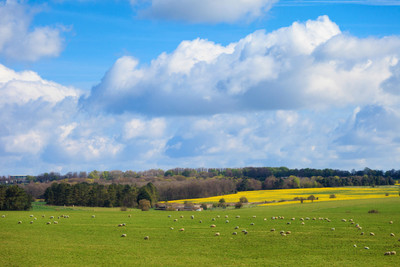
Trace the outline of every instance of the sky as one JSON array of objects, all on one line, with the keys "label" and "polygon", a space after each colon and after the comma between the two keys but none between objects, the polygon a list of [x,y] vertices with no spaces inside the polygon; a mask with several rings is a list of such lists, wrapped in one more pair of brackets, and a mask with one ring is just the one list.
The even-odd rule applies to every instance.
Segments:
[{"label": "sky", "polygon": [[0,175],[35,175],[51,171],[65,173],[70,171],[171,169],[176,167],[237,168],[249,166],[285,166],[290,168],[379,169],[384,170],[399,169],[400,153],[400,0],[349,0],[345,1],[289,0],[68,0],[34,1],[0,0]]}]

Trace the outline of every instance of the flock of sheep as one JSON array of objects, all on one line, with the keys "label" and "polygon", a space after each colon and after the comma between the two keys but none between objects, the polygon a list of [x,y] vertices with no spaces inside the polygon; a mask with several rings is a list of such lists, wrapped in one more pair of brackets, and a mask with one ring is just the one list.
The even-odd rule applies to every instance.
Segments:
[{"label": "flock of sheep", "polygon": [[[300,218],[301,225],[305,225],[305,221],[311,220],[314,221],[318,220],[328,222],[328,223],[332,221],[328,218],[319,217],[319,218],[313,217],[315,218],[304,217],[306,218]],[[362,232],[362,227],[352,219],[342,219],[341,221],[345,223],[348,222],[360,231],[360,235],[365,235],[365,232]],[[46,224],[58,224],[58,221],[55,221],[55,216],[50,216],[49,219],[54,221],[47,221]],[[283,220],[286,218],[283,216],[272,216],[270,220]],[[291,231],[285,231],[284,230],[280,231],[280,236],[286,236],[291,234]],[[396,251],[388,251],[384,253],[385,256],[390,255],[396,255]],[[38,219],[33,215],[28,216],[31,218],[30,224],[32,224]],[[63,215],[56,217],[59,219],[68,219],[70,215]],[[297,219],[293,217],[285,224],[289,225]],[[213,222],[217,221],[221,217],[218,215],[210,220]],[[227,224],[231,222],[228,219],[228,215],[225,215],[225,223]],[[242,231],[243,235],[248,235],[248,230],[244,229]],[[125,227],[127,223],[118,224],[118,227]],[[210,224],[210,228],[214,228],[218,227],[214,224]],[[269,232],[276,232],[275,228],[271,228]],[[238,231],[234,231],[231,235],[238,235]],[[214,235],[219,236],[222,234],[219,232],[215,232]],[[145,236],[143,240],[150,240],[149,236]],[[391,237],[395,237],[395,233],[390,233],[389,236]],[[183,227],[178,230],[181,232],[186,231]],[[368,234],[371,236],[375,236],[375,233],[371,232]],[[123,233],[120,237],[127,237],[127,234]],[[241,227],[235,225],[234,229],[237,230]],[[256,224],[252,221],[249,226],[253,226]],[[193,220],[196,216],[192,215],[189,217]],[[175,218],[172,222],[177,222],[179,218]],[[94,219],[97,217],[94,215],[90,216]],[[22,225],[22,221],[18,221],[17,223]],[[335,231],[336,229],[332,227],[330,230]],[[181,214],[180,218],[182,219],[185,217]],[[42,218],[46,218],[46,216],[42,214]],[[241,218],[238,214],[235,218]],[[393,224],[393,221],[389,221],[389,224]],[[174,227],[170,227],[170,230],[174,230]],[[358,247],[355,243],[352,247]],[[256,215],[251,217],[255,220]],[[4,218],[7,216],[3,215],[0,217]],[[168,215],[168,219],[172,217],[171,215]],[[267,221],[267,218],[264,218],[264,221]],[[199,220],[199,223],[202,223],[202,220]],[[366,245],[364,248],[369,249]],[[129,214],[128,217],[132,217]]]}]

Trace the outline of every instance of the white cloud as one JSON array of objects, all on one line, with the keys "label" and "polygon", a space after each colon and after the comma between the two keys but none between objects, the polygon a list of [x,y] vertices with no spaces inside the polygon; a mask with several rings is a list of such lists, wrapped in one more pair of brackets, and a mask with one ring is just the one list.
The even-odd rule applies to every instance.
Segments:
[{"label": "white cloud", "polygon": [[0,3],[0,54],[9,59],[13,59],[21,61],[35,61],[43,57],[53,57],[59,55],[63,47],[63,41],[61,34],[64,29],[60,28],[55,28],[47,26],[41,27],[36,27],[31,30],[31,21],[33,18],[35,12],[30,11],[28,6],[16,0],[9,0]]},{"label": "white cloud", "polygon": [[223,22],[232,23],[242,20],[246,20],[250,21],[263,16],[277,0],[237,0],[233,1],[229,0],[204,0],[200,1],[196,0],[144,0],[140,1],[134,0],[130,0],[131,4],[135,7],[136,5],[145,4],[147,8],[139,11],[139,15],[148,18],[167,20],[187,21],[193,23],[218,23]]}]

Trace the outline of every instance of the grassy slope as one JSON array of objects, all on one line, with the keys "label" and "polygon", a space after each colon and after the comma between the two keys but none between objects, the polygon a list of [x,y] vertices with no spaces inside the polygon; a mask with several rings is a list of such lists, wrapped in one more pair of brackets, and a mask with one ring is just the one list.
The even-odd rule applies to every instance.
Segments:
[{"label": "grassy slope", "polygon": [[[143,212],[136,210],[124,212],[115,209],[97,208],[76,210],[38,206],[33,211],[25,212],[0,212],[7,218],[0,218],[0,266],[21,266],[98,265],[102,266],[117,265],[197,266],[214,265],[304,266],[308,265],[319,266],[397,266],[400,261],[399,255],[383,256],[384,252],[394,250],[400,254],[400,215],[399,210],[400,198],[354,200],[248,208],[240,210],[218,210],[198,212],[169,212],[155,211]],[[51,215],[58,216],[62,214],[70,215],[69,219],[56,219],[60,224],[45,225]],[[361,236],[360,231],[348,222],[342,222],[341,218],[352,219],[362,226],[366,235]],[[319,217],[330,218],[331,222],[310,220],[301,225],[300,217]],[[284,237],[279,234],[280,230],[290,230],[292,234]],[[271,220],[271,216],[285,216],[285,220]],[[31,213],[38,218],[33,224],[29,224]],[[376,214],[367,213],[372,209],[376,209],[380,212]],[[247,229],[248,235],[241,234],[241,229]],[[127,227],[116,227],[121,223],[126,223]],[[229,223],[225,223],[225,215],[229,216]],[[143,237],[149,235],[151,240],[145,241]],[[221,232],[221,237],[214,236],[215,232]],[[217,228],[210,228],[210,224],[216,224]],[[240,226],[240,230],[233,230],[236,225]],[[182,227],[186,228],[184,232],[177,231]],[[126,238],[119,237],[124,233],[128,234]],[[231,234],[235,231],[239,232],[236,237]],[[374,232],[376,236],[370,236],[368,232]],[[391,237],[389,233],[395,233],[397,237]],[[276,232],[270,232],[270,228],[275,228]],[[290,217],[295,217],[296,221],[291,221]],[[194,221],[189,217],[195,215]],[[47,218],[41,218],[42,213]],[[91,218],[92,213],[97,218]],[[366,251],[365,246],[371,248]],[[23,223],[17,224],[20,219]],[[388,224],[391,219],[394,223]],[[330,231],[333,226],[336,230]],[[175,230],[170,230],[171,225]],[[357,248],[352,247],[357,243]],[[177,218],[177,222],[172,221]],[[254,222],[254,226],[249,225]]]}]

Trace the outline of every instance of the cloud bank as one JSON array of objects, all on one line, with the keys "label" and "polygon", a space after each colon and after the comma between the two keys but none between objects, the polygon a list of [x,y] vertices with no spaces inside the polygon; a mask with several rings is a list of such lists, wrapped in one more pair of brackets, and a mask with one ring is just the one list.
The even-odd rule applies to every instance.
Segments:
[{"label": "cloud bank", "polygon": [[325,15],[315,20],[294,23],[290,26],[272,32],[258,31],[226,46],[202,39],[184,41],[171,53],[163,53],[146,66],[132,57],[124,56],[118,59],[88,95],[83,95],[79,90],[47,81],[32,71],[16,72],[0,64],[0,93],[3,97],[0,101],[0,123],[5,126],[0,131],[0,169],[15,173],[37,173],[44,170],[66,171],[128,169],[139,170],[151,168],[198,167],[287,166],[293,168],[315,167],[320,168],[361,169],[365,167],[384,169],[396,168],[400,158],[400,140],[398,136],[400,121],[400,38],[396,36],[377,38],[358,38],[341,32],[339,27]]},{"label": "cloud bank", "polygon": [[8,0],[4,2],[0,2],[0,53],[4,58],[22,61],[35,61],[43,57],[53,57],[59,55],[63,47],[62,28],[54,28],[49,26],[30,28],[31,22],[35,14],[29,7],[15,0]]},{"label": "cloud bank", "polygon": [[142,17],[147,18],[164,20],[183,21],[191,23],[233,23],[239,21],[251,21],[264,15],[277,0],[236,0],[234,5],[231,0],[204,0],[200,1],[194,0],[130,0],[133,7],[145,5],[147,7],[139,10],[138,14]]}]

